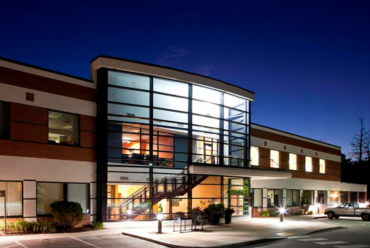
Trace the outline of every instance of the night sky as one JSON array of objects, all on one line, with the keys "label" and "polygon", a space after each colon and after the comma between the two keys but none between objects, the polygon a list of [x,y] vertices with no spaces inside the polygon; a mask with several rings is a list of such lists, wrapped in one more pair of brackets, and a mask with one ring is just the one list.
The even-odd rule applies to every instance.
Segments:
[{"label": "night sky", "polygon": [[343,154],[350,151],[349,142],[359,127],[358,118],[365,117],[365,126],[370,127],[370,1],[311,0],[303,1],[258,0],[252,1],[138,1],[1,1],[0,6],[0,57],[6,58],[85,78],[90,78],[89,62],[99,54],[129,59],[171,67],[201,74],[235,84],[255,92],[255,101],[252,105],[252,122],[264,125],[341,146]]}]

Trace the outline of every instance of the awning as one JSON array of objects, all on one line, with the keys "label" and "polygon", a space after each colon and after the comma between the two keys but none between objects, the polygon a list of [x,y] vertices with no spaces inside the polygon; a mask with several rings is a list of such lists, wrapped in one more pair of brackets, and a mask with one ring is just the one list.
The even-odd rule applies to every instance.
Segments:
[{"label": "awning", "polygon": [[226,166],[214,166],[194,165],[190,165],[189,170],[190,174],[212,175],[223,176],[248,177],[254,180],[280,179],[287,179],[292,177],[292,171],[282,170],[267,169],[251,168],[232,167]]}]

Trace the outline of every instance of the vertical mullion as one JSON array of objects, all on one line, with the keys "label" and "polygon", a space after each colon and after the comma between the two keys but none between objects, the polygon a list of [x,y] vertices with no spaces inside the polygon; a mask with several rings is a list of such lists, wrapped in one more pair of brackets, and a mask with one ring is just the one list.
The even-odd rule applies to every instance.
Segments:
[{"label": "vertical mullion", "polygon": [[220,113],[219,136],[220,140],[219,141],[220,146],[219,149],[219,158],[218,158],[220,166],[224,166],[224,93],[220,93],[221,95],[220,109]]},{"label": "vertical mullion", "polygon": [[192,85],[188,83],[188,157],[187,176],[188,198],[188,212],[192,213],[191,212],[192,206],[192,176],[189,172],[190,166],[192,163],[192,157],[193,152],[192,147],[193,149],[192,142],[193,144],[192,135],[192,89]]},{"label": "vertical mullion", "polygon": [[153,170],[154,162],[156,162],[157,161],[153,161],[153,152],[154,144],[153,146],[154,136],[153,138],[154,131],[153,120],[154,116],[153,112],[153,95],[154,97],[153,90],[153,77],[150,77],[150,93],[149,106],[150,110],[149,123],[149,185],[150,191],[149,189],[149,194],[150,202],[153,203],[149,205],[149,209],[150,219],[154,218],[153,206],[154,198],[154,193],[153,174]]}]

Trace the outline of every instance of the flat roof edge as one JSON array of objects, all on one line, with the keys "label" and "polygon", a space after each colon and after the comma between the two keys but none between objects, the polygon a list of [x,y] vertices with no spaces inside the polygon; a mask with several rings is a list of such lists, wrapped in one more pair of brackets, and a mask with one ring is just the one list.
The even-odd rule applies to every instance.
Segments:
[{"label": "flat roof edge", "polygon": [[303,136],[288,132],[284,131],[274,128],[273,128],[259,124],[253,123],[251,123],[251,127],[253,127],[253,125],[258,126],[269,129],[280,132],[291,135],[295,136],[312,141],[320,143],[331,146],[338,148],[341,150],[341,147],[339,146],[324,142],[310,138]]}]

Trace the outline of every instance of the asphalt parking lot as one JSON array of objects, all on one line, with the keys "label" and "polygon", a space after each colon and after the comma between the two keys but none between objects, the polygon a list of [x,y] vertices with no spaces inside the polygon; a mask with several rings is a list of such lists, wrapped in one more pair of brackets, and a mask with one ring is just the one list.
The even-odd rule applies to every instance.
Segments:
[{"label": "asphalt parking lot", "polygon": [[108,247],[111,248],[144,248],[142,247],[160,248],[165,247],[149,242],[129,237],[119,234],[112,235],[108,235],[92,236],[63,238],[49,239],[26,240],[18,241],[8,241],[2,242],[0,237],[0,248],[67,248],[93,248],[91,247],[100,248]]}]

